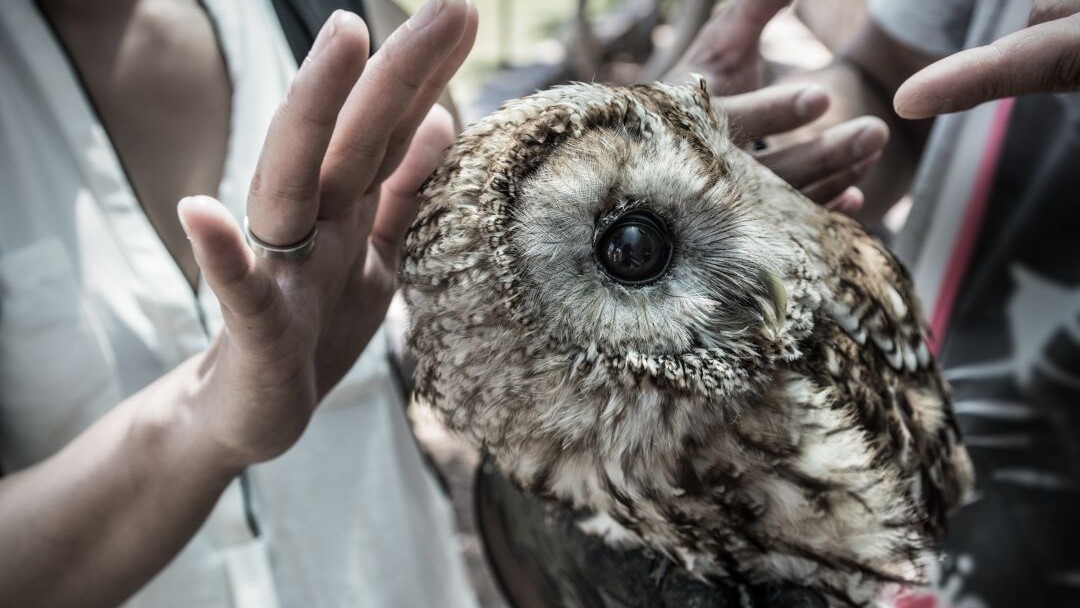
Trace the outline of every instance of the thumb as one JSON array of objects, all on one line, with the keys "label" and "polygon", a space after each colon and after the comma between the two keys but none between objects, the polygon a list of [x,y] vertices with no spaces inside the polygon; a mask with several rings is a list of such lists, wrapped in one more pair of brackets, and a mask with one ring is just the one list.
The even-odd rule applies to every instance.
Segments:
[{"label": "thumb", "polygon": [[967,50],[945,58],[921,70],[901,85],[894,98],[894,107],[900,116],[911,119],[928,118],[940,114],[965,110],[987,101],[1031,93],[1068,91],[1080,89],[1080,14],[1033,26],[1005,37],[990,45]]}]

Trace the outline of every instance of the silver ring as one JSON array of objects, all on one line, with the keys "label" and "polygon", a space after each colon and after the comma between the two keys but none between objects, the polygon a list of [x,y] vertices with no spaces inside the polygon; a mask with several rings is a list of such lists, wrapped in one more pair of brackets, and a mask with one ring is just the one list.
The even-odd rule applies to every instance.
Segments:
[{"label": "silver ring", "polygon": [[289,261],[296,261],[307,257],[314,248],[319,225],[314,226],[309,234],[300,241],[293,245],[283,247],[271,245],[261,240],[251,231],[248,218],[244,217],[244,228],[245,236],[248,246],[258,255],[270,259]]}]

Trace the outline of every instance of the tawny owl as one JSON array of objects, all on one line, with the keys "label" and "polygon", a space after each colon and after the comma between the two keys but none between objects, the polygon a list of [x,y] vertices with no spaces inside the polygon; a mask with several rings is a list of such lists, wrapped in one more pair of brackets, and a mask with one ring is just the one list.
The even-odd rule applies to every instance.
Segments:
[{"label": "tawny owl", "polygon": [[697,575],[737,582],[790,581],[809,586],[844,604],[868,606],[888,582],[920,581],[948,516],[972,485],[971,467],[957,434],[945,386],[925,343],[923,319],[905,268],[855,222],[811,203],[733,144],[701,82],[686,87],[661,84],[625,88],[580,84],[552,89],[511,103],[466,131],[424,190],[424,203],[408,239],[402,279],[412,314],[411,348],[417,358],[417,397],[439,411],[449,426],[490,451],[501,469],[525,491],[595,514],[584,526],[610,543],[642,545],[669,556]]}]

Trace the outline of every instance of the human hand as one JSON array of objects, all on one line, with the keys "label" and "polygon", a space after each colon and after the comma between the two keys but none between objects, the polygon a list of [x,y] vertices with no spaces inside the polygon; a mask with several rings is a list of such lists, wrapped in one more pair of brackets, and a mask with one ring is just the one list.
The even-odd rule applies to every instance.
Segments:
[{"label": "human hand", "polygon": [[1080,90],[1080,0],[1035,0],[1028,27],[988,45],[959,52],[934,63],[912,76],[898,89],[893,101],[896,112],[904,118],[919,119],[969,109],[981,103],[995,99],[1040,92],[1060,92]]},{"label": "human hand", "polygon": [[[790,0],[734,0],[709,20],[688,52],[685,68],[703,74],[712,94],[727,95],[716,102],[728,115],[733,136],[742,144],[805,127],[823,115],[829,107],[830,99],[825,90],[817,86],[784,85],[760,89],[764,83],[763,62],[759,52],[760,36],[768,22],[781,10],[790,4]],[[773,147],[755,153],[756,158],[811,199],[843,213],[853,214],[861,208],[865,196],[855,185],[879,159],[888,139],[888,128],[882,120],[869,117],[859,117],[824,130],[805,141]]]},{"label": "human hand", "polygon": [[[879,159],[888,140],[889,131],[884,122],[875,117],[864,116],[833,126],[806,141],[752,152],[756,159],[812,200],[840,212],[851,215],[859,211],[864,201],[863,193],[854,186]],[[788,84],[769,87],[748,93],[718,99],[714,102],[728,115],[733,138],[737,144],[744,145],[767,136],[787,132],[810,123],[824,114],[829,105],[829,98],[823,89],[815,85]]]},{"label": "human hand", "polygon": [[271,123],[252,184],[247,209],[251,232],[266,243],[282,246],[300,242],[317,226],[316,248],[303,260],[285,261],[256,256],[247,246],[235,221],[219,203],[205,196],[183,200],[178,211],[206,281],[220,300],[225,326],[199,364],[199,383],[189,394],[189,427],[218,461],[237,469],[278,455],[297,441],[319,401],[350,368],[380,324],[394,290],[401,241],[417,210],[416,190],[436,166],[454,136],[449,114],[433,105],[470,50],[476,34],[477,12],[467,0],[430,0],[415,17],[398,29],[368,61],[368,29],[358,16],[340,10],[328,20]]}]

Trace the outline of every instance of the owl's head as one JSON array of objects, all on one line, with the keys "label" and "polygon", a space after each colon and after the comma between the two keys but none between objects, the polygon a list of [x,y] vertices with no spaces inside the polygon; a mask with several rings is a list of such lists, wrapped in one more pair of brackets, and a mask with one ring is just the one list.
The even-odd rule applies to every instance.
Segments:
[{"label": "owl's head", "polygon": [[424,190],[425,202],[408,238],[403,280],[413,319],[411,343],[418,360],[418,394],[443,411],[453,426],[474,432],[483,442],[502,442],[510,435],[542,432],[551,425],[588,425],[606,402],[627,397],[663,400],[676,395],[730,397],[752,390],[770,365],[791,353],[791,336],[805,324],[793,295],[802,251],[791,231],[823,213],[738,149],[700,82],[686,87],[662,84],[620,88],[585,83],[556,88],[511,103],[466,131]]}]

